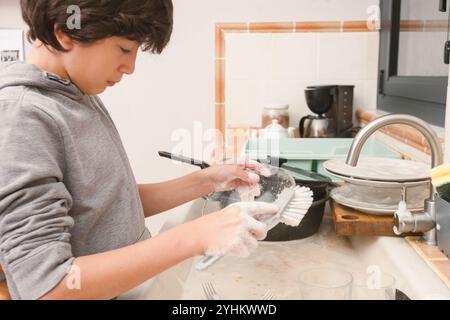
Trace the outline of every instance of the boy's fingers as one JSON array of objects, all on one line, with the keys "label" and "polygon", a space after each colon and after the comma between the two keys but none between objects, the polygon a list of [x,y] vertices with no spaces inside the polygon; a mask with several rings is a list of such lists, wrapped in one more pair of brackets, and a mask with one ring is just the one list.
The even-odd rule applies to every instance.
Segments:
[{"label": "boy's fingers", "polygon": [[255,184],[259,183],[260,179],[260,177],[256,174],[252,172],[248,172],[248,180],[249,178],[248,182],[251,184]]},{"label": "boy's fingers", "polygon": [[244,157],[240,157],[240,158],[227,162],[229,164],[234,164],[242,168],[247,169],[251,169],[266,177],[272,176],[271,175],[271,170],[266,167],[262,164],[254,160],[249,160]]},{"label": "boy's fingers", "polygon": [[254,201],[256,202],[243,202],[240,204],[241,208],[245,210],[252,217],[254,217],[262,215],[268,215],[277,213],[279,209],[278,206],[272,203],[262,202]]},{"label": "boy's fingers", "polygon": [[245,163],[245,168],[247,169],[251,169],[256,171],[262,175],[266,177],[272,176],[271,175],[271,171],[266,167],[260,163],[256,162],[258,161],[251,160],[247,160]]},{"label": "boy's fingers", "polygon": [[253,235],[254,238],[259,240],[260,239],[264,239],[267,235],[267,225],[249,216],[246,216],[246,221],[248,232]]},{"label": "boy's fingers", "polygon": [[234,176],[239,179],[251,185],[258,183],[260,181],[260,177],[256,174],[255,173],[244,170],[242,168],[236,167]]}]

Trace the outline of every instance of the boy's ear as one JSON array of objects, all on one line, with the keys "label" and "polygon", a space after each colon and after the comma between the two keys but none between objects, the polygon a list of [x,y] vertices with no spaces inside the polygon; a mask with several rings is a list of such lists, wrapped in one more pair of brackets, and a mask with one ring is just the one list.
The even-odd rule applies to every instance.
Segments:
[{"label": "boy's ear", "polygon": [[57,30],[55,27],[55,36],[57,40],[64,49],[68,51],[72,49],[74,44],[73,40],[66,34],[60,30]]}]

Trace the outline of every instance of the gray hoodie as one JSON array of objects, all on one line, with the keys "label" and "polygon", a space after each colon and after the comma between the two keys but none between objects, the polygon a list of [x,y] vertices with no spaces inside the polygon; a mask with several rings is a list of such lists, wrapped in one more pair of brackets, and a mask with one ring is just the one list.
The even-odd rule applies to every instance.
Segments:
[{"label": "gray hoodie", "polygon": [[143,210],[134,176],[118,133],[107,111],[98,97],[83,94],[74,84],[53,74],[45,72],[33,65],[22,63],[2,63],[0,67],[0,263],[3,267],[12,299],[37,299],[49,292],[64,278],[73,262],[74,258],[117,249],[150,238],[150,233],[145,227]]}]

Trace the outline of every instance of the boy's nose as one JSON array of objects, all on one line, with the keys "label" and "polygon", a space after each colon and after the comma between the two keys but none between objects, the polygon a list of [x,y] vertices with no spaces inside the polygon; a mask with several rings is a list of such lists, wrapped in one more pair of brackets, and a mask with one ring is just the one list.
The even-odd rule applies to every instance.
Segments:
[{"label": "boy's nose", "polygon": [[126,74],[130,75],[134,73],[135,67],[135,63],[129,63],[131,64],[122,65],[120,69],[119,70],[122,74]]},{"label": "boy's nose", "polygon": [[133,55],[123,64],[122,65],[119,70],[122,73],[130,75],[130,74],[134,73],[135,69],[136,60],[137,56],[137,53]]}]

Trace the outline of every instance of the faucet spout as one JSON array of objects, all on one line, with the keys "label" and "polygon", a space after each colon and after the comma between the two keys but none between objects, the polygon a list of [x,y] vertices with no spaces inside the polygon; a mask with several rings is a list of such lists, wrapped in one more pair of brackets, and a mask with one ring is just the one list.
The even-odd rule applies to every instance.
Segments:
[{"label": "faucet spout", "polygon": [[[431,149],[431,168],[437,167],[443,163],[443,151],[439,139],[434,131],[428,123],[414,116],[402,114],[393,114],[380,117],[371,122],[360,131],[353,141],[346,160],[346,164],[350,166],[356,166],[358,162],[362,148],[367,139],[377,131],[386,126],[394,124],[401,124],[410,126],[416,129],[423,134]],[[435,203],[436,192],[435,188],[431,184],[430,191],[430,197],[426,201],[426,208],[425,212],[427,217],[431,220],[421,223],[423,227],[430,230],[424,233],[424,241],[430,244],[436,244],[436,231],[434,227],[436,218]],[[397,224],[402,222],[395,221]]]},{"label": "faucet spout", "polygon": [[423,134],[431,149],[431,167],[433,168],[443,164],[443,154],[442,147],[436,134],[429,124],[418,118],[410,115],[400,114],[384,115],[376,119],[371,122],[361,130],[355,138],[348,154],[346,164],[352,166],[356,166],[363,146],[367,139],[377,131],[386,126],[394,124],[402,124],[410,126],[416,129]]}]

